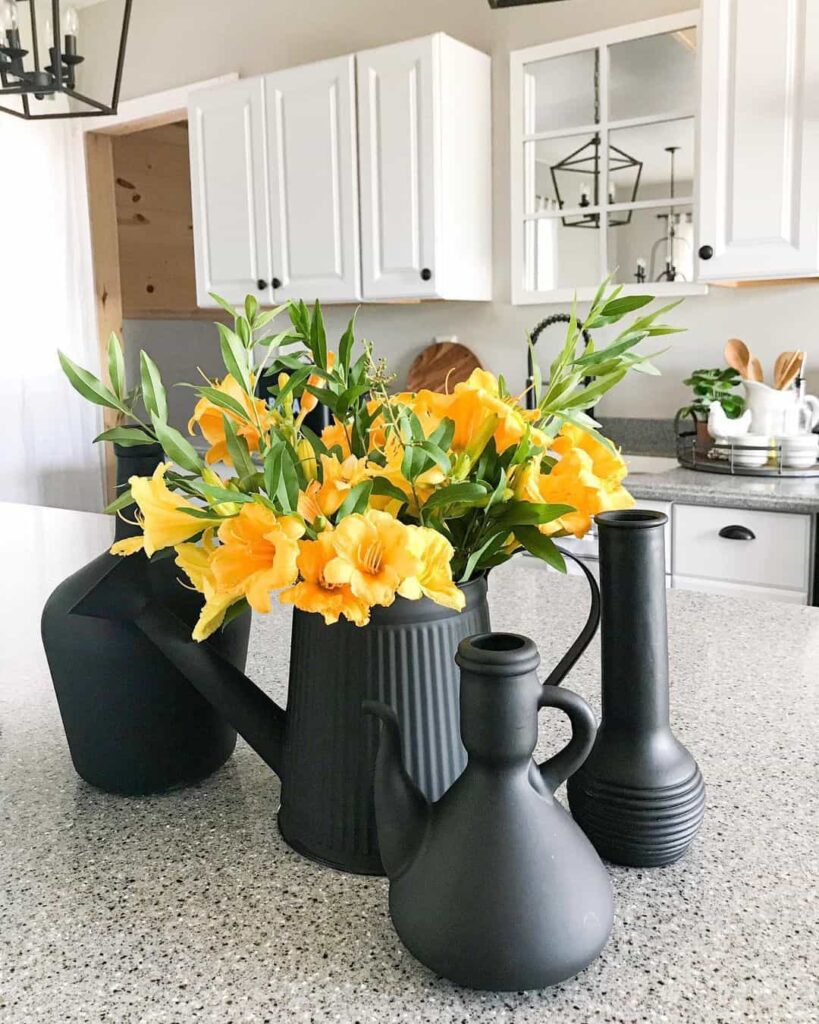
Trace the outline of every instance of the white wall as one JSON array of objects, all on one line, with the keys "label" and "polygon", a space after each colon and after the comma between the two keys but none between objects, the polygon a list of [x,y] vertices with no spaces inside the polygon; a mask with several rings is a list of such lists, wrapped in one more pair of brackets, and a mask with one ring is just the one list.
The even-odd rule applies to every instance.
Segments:
[{"label": "white wall", "polygon": [[[375,341],[401,377],[415,354],[437,335],[457,334],[491,369],[506,374],[511,384],[522,383],[525,364],[525,332],[555,307],[514,307],[509,304],[509,239],[508,52],[513,49],[691,8],[695,0],[578,0],[493,11],[485,0],[308,0],[230,0],[140,0],[134,6],[122,97],[128,99],[234,70],[251,75],[442,30],[493,55],[495,299],[492,303],[439,303],[364,307],[358,319],[360,330]],[[708,297],[689,298],[673,317],[689,331],[676,340],[661,361],[664,379],[632,377],[599,407],[607,415],[671,416],[685,397],[680,381],[694,368],[720,363],[724,341],[732,335],[743,337],[769,368],[781,348],[805,347],[819,372],[819,345],[813,339],[819,319],[819,282],[796,286],[712,290]],[[161,325],[155,322],[134,327],[134,336],[152,334],[161,363],[190,377],[197,336],[212,346],[211,328],[200,325]],[[90,58],[114,23],[120,0],[108,0],[82,12],[83,47]],[[339,333],[350,307],[328,311],[332,328]],[[543,344],[558,342],[558,331]]]}]

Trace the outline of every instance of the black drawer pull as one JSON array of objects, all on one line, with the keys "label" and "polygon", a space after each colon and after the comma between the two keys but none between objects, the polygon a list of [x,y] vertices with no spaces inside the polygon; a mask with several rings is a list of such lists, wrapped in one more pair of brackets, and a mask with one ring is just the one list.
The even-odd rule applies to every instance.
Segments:
[{"label": "black drawer pull", "polygon": [[728,525],[719,530],[719,536],[726,539],[745,541],[752,541],[756,539],[755,535],[751,529],[741,525]]},{"label": "black drawer pull", "polygon": [[420,276],[423,281],[429,281],[432,277],[432,271],[428,268],[423,268],[420,273]]},{"label": "black drawer pull", "polygon": [[699,248],[698,253],[700,259],[705,260],[709,260],[713,257],[714,251],[712,246],[708,245],[703,245]]},{"label": "black drawer pull", "polygon": [[268,285],[265,280],[260,278],[256,282],[258,290],[263,291],[267,289]]}]

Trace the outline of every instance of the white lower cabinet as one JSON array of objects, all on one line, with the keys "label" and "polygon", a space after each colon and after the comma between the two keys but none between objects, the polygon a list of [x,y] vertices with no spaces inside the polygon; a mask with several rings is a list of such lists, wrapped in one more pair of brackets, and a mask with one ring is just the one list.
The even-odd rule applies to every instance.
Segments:
[{"label": "white lower cabinet", "polygon": [[806,605],[810,600],[812,553],[812,517],[808,515],[731,508],[675,504],[673,510],[673,543],[672,558],[673,586],[682,589],[698,589],[718,593],[754,594],[760,597]]}]

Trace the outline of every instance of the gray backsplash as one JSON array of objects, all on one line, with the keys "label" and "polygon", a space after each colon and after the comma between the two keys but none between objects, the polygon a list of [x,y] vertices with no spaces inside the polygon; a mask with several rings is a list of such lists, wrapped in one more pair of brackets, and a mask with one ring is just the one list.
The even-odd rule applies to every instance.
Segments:
[{"label": "gray backsplash", "polygon": [[673,457],[675,453],[675,434],[673,421],[669,419],[649,419],[622,417],[601,417],[597,418],[601,425],[602,433],[621,447],[626,453],[665,456]]}]

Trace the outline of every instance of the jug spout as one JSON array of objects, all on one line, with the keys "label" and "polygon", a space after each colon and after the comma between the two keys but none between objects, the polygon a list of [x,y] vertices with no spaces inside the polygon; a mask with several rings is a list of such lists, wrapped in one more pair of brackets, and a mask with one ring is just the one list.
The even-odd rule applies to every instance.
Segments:
[{"label": "jug spout", "polygon": [[388,877],[396,879],[413,860],[420,847],[430,819],[431,805],[411,779],[404,767],[401,751],[400,732],[396,713],[392,708],[380,702],[366,701],[362,704],[363,711],[380,719],[382,725],[375,767],[374,793],[378,831],[378,839],[382,862]]}]

